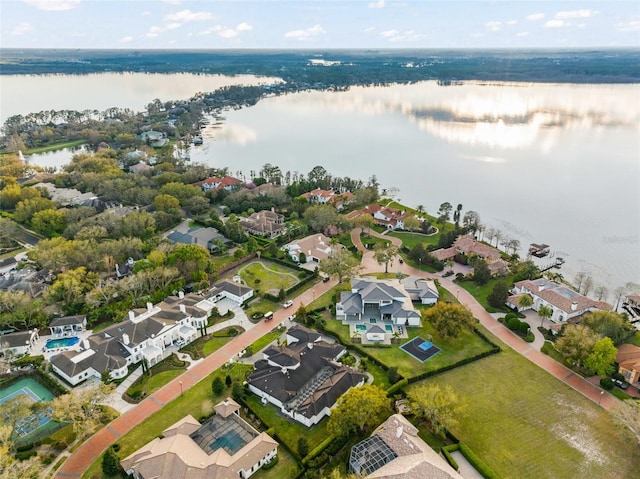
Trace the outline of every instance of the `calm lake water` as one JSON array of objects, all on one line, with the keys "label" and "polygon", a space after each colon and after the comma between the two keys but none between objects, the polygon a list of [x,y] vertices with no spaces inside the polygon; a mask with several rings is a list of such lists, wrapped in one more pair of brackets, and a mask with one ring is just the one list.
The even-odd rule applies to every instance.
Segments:
[{"label": "calm lake water", "polygon": [[[554,253],[567,261],[561,272],[571,281],[578,271],[585,271],[610,290],[629,281],[640,282],[640,114],[640,85],[603,85],[476,83],[442,86],[432,81],[409,85],[364,88],[356,87],[342,93],[309,92],[262,100],[255,107],[227,112],[224,126],[204,130],[204,146],[191,148],[191,160],[214,166],[229,166],[233,174],[240,170],[246,176],[266,163],[276,164],[284,171],[307,173],[316,165],[323,165],[331,174],[366,179],[375,174],[384,188],[399,188],[398,199],[411,206],[423,205],[433,214],[444,200],[479,212],[483,222],[522,242],[521,255],[531,242],[548,243]],[[102,76],[72,77],[83,85],[84,108],[101,108],[96,82],[102,82]],[[166,74],[166,96],[150,87],[140,89],[147,97],[119,105],[138,109],[156,97],[163,100],[178,97],[169,84],[179,83]],[[51,77],[42,77],[39,89],[46,90]],[[35,110],[52,107],[44,101]],[[148,75],[150,81],[157,82],[159,75]]]}]

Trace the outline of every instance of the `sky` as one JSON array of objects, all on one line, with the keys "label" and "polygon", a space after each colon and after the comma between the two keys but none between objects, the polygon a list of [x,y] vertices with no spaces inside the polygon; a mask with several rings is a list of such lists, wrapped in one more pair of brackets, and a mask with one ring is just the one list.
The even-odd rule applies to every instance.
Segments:
[{"label": "sky", "polygon": [[0,4],[0,48],[194,49],[264,48],[291,49],[370,48],[548,48],[640,47],[640,2],[633,0],[614,1],[476,0],[459,1],[413,0],[352,0],[348,1],[314,0],[3,0]]}]

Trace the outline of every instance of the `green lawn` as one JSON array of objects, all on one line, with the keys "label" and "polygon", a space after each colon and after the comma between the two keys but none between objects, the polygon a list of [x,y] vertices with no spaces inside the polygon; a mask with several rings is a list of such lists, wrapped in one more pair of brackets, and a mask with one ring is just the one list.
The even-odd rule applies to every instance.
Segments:
[{"label": "green lawn", "polygon": [[276,291],[285,290],[300,282],[295,271],[275,263],[267,263],[255,261],[243,267],[239,270],[239,274],[248,286],[252,287],[261,291]]},{"label": "green lawn", "polygon": [[[118,440],[121,449],[118,455],[122,458],[126,457],[156,437],[160,436],[163,430],[170,426],[189,414],[198,419],[214,404],[231,394],[231,388],[226,389],[219,397],[214,397],[211,390],[212,380],[217,376],[224,380],[227,374],[231,375],[234,381],[244,381],[246,372],[252,369],[252,366],[236,364],[230,369],[216,371],[192,387],[184,391],[183,395],[179,397],[144,421]],[[101,455],[83,475],[84,478],[102,478],[101,467]]]},{"label": "green lawn", "polygon": [[279,338],[284,333],[284,329],[280,331],[276,330],[272,332],[266,334],[257,340],[249,346],[252,350],[254,354],[257,353],[264,348],[269,344]]},{"label": "green lawn", "polygon": [[326,419],[313,427],[309,428],[283,415],[278,408],[270,403],[263,405],[258,397],[250,393],[246,400],[252,411],[270,428],[274,429],[277,436],[277,440],[285,443],[293,451],[297,451],[297,442],[300,437],[306,437],[309,445],[309,450],[313,450],[316,446],[326,438],[328,434],[326,429],[327,421]]},{"label": "green lawn", "polygon": [[640,455],[634,441],[625,429],[616,424],[609,413],[510,349],[506,348],[503,352],[426,380],[443,386],[450,384],[466,404],[466,412],[459,425],[451,431],[464,442],[502,478],[531,478],[540,479],[571,478],[590,479],[635,477],[640,467]]},{"label": "green lawn", "polygon": [[[199,338],[195,341],[187,345],[181,349],[181,352],[189,353],[193,359],[197,359],[205,357],[223,346],[233,338],[229,336],[208,335]],[[223,333],[222,331],[215,334]]]},{"label": "green lawn", "polygon": [[509,311],[506,307],[502,309],[497,309],[489,305],[487,298],[498,281],[502,280],[506,281],[509,285],[513,284],[513,275],[503,277],[493,278],[484,285],[479,285],[472,281],[466,281],[455,283],[466,290],[489,312],[500,312]]},{"label": "green lawn", "polygon": [[[390,367],[395,366],[400,374],[407,378],[411,377],[455,363],[467,357],[472,357],[492,348],[471,331],[461,333],[459,337],[444,339],[426,322],[421,328],[405,328],[410,339],[402,339],[400,345],[392,345],[392,347],[365,347],[367,353]],[[441,349],[439,353],[423,363],[413,357],[400,348],[402,344],[417,336],[425,338],[429,335],[433,336],[431,342]],[[343,326],[339,320],[331,319],[326,321],[326,330],[332,334],[340,337],[347,345],[350,341],[348,326]]]},{"label": "green lawn", "polygon": [[437,246],[440,234],[438,233],[429,236],[422,234],[402,232],[390,232],[387,236],[392,236],[398,238],[402,240],[402,245],[410,249],[411,249],[416,245],[420,243],[424,246],[432,245]]}]

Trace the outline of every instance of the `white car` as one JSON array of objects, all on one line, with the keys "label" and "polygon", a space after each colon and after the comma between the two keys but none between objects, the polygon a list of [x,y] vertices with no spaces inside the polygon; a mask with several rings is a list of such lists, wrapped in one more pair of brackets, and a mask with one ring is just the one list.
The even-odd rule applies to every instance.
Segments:
[{"label": "white car", "polygon": [[287,308],[293,305],[293,301],[291,300],[286,301],[283,305],[282,304],[283,308]]}]

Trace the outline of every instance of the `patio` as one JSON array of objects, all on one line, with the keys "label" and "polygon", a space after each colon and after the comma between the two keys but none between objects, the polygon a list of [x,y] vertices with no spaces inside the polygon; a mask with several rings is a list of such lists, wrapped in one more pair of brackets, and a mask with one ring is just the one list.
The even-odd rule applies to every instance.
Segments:
[{"label": "patio", "polygon": [[368,318],[364,321],[344,320],[341,322],[349,327],[349,334],[351,338],[359,337],[362,344],[386,344],[390,345],[392,338],[409,338],[405,326],[393,324],[391,321],[385,321],[378,318]]}]

